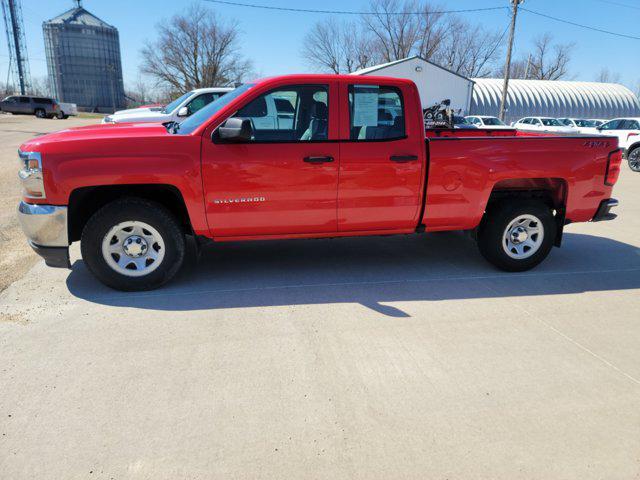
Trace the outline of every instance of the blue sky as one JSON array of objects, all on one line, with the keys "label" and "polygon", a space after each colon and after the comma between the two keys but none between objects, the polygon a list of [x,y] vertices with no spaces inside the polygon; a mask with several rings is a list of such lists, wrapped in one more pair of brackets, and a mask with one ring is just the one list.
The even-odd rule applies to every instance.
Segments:
[{"label": "blue sky", "polygon": [[[242,31],[242,52],[253,61],[255,70],[262,75],[310,71],[300,54],[300,45],[308,29],[325,15],[270,11],[202,2],[222,17],[238,20]],[[535,36],[548,31],[552,33],[557,41],[576,43],[570,69],[576,80],[592,81],[603,66],[621,75],[621,82],[634,89],[640,80],[640,41],[612,36],[575,27],[521,12],[518,19],[515,53],[524,52]],[[138,76],[139,52],[144,42],[155,38],[155,26],[159,21],[183,10],[190,4],[190,0],[84,0],[83,7],[119,29],[120,35],[125,84],[133,83]],[[637,29],[631,27],[640,23],[640,0],[526,0],[523,6],[547,14],[604,29],[638,36]],[[27,43],[32,77],[46,76],[46,67],[42,29],[42,22],[74,6],[73,0],[22,0]],[[288,7],[351,10],[366,9],[367,1],[324,0],[320,1],[291,0],[247,0],[248,3]],[[510,20],[506,11],[486,12],[465,14],[465,19],[502,31]],[[448,9],[457,9],[508,5],[508,0],[441,0],[434,2]],[[0,78],[6,78],[8,57],[5,34],[1,34],[0,42]]]}]

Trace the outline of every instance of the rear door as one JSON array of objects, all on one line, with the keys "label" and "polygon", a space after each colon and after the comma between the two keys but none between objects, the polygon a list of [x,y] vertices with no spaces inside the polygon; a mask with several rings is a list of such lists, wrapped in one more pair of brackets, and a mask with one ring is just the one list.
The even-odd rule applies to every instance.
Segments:
[{"label": "rear door", "polygon": [[[252,140],[241,143],[220,143],[204,137],[202,150],[202,167],[207,217],[212,234],[216,238],[233,237],[329,233],[337,231],[336,205],[338,170],[340,158],[338,138],[338,89],[334,81],[320,84],[300,84],[275,87],[249,100],[233,116],[249,119],[254,127]],[[278,123],[275,118],[265,121],[275,109],[275,100],[279,100],[281,110],[288,116]],[[290,103],[289,107],[283,107],[282,100]]]},{"label": "rear door", "polygon": [[[342,232],[357,231],[412,229],[417,226],[421,199],[421,189],[424,176],[423,167],[426,153],[424,131],[421,116],[416,113],[420,104],[417,92],[404,83],[398,86],[370,83],[354,79],[354,84],[341,84],[341,134],[340,151],[341,157],[338,194],[338,230]],[[392,122],[379,112],[392,110],[395,115]]]}]

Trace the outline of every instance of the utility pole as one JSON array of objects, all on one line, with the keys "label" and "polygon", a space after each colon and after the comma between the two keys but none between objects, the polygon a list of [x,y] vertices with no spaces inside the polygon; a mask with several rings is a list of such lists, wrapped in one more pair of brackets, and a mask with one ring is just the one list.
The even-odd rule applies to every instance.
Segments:
[{"label": "utility pole", "polygon": [[510,70],[512,51],[515,33],[515,28],[518,8],[519,4],[524,2],[524,0],[511,0],[512,6],[513,7],[512,14],[508,47],[507,52],[507,56],[505,64],[504,79],[499,115],[499,118],[504,121],[507,93],[510,74]]}]

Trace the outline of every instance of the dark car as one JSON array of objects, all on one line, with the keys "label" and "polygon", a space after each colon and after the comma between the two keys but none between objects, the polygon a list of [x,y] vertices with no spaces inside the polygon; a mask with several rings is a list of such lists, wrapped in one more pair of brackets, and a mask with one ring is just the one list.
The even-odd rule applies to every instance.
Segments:
[{"label": "dark car", "polygon": [[17,115],[21,114],[28,115],[34,115],[39,118],[55,118],[53,117],[65,118],[65,114],[61,110],[58,102],[51,98],[19,95],[15,95],[4,98],[0,104],[0,110]]}]

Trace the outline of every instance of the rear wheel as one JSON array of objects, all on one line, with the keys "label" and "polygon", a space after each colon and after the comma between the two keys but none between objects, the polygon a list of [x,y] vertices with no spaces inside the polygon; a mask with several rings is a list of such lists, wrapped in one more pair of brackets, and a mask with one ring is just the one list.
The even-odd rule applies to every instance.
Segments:
[{"label": "rear wheel", "polygon": [[180,268],[184,260],[185,252],[185,239],[179,223],[171,213],[161,205],[147,200],[131,198],[119,200],[108,204],[93,215],[84,227],[81,240],[82,257],[90,271],[105,285],[118,290],[129,291],[148,290],[157,288],[170,280]]},{"label": "rear wheel", "polygon": [[503,201],[493,206],[487,211],[478,231],[478,244],[481,254],[491,263],[504,271],[524,271],[534,267],[544,260],[552,248],[556,234],[557,228],[555,219],[551,211],[544,203],[532,200],[511,199]]},{"label": "rear wheel", "polygon": [[628,152],[627,157],[628,164],[630,169],[635,172],[640,172],[640,146],[637,146]]},{"label": "rear wheel", "polygon": [[37,108],[39,109],[35,109],[34,113],[37,118],[44,118],[46,117],[46,113],[44,109]]}]

